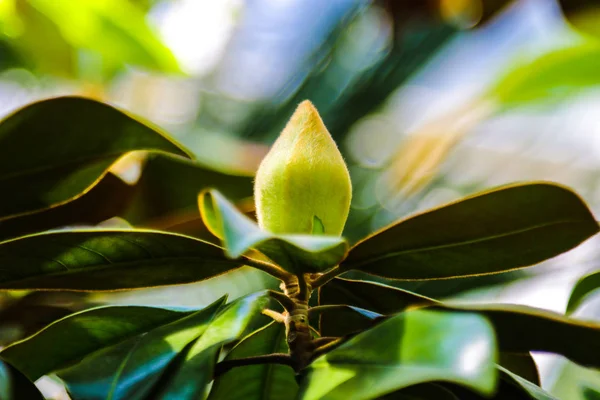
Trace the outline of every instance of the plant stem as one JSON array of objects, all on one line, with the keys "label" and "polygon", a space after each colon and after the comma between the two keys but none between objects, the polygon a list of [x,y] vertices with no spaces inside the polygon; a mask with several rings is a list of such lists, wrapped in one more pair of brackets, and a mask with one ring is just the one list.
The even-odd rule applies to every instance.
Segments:
[{"label": "plant stem", "polygon": [[283,293],[272,290],[268,290],[267,292],[269,296],[277,301],[283,306],[286,311],[290,312],[295,308],[295,304],[294,301]]},{"label": "plant stem", "polygon": [[268,309],[264,309],[263,311],[262,309],[262,314],[267,316],[271,318],[275,321],[279,323],[285,323],[285,316],[282,314],[278,312]]},{"label": "plant stem", "polygon": [[289,280],[293,275],[287,272],[278,266],[274,264],[267,262],[251,258],[244,257],[241,261],[246,265],[259,269],[277,278],[282,281]]},{"label": "plant stem", "polygon": [[339,337],[341,338],[335,338],[334,340],[328,341],[324,344],[314,350],[312,354],[312,358],[313,360],[328,352],[334,348],[338,345],[346,338],[343,337]]},{"label": "plant stem", "polygon": [[292,367],[293,365],[292,358],[288,354],[278,353],[271,354],[258,356],[228,360],[222,361],[216,364],[214,371],[214,379],[220,376],[233,368],[250,365],[271,364],[280,364]]},{"label": "plant stem", "polygon": [[318,276],[313,280],[310,283],[310,284],[313,290],[322,286],[343,272],[338,265],[330,270]]}]

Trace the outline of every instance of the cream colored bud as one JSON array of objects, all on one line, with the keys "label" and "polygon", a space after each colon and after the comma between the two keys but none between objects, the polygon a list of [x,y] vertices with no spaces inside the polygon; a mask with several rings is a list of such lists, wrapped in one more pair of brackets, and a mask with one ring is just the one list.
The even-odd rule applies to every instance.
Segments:
[{"label": "cream colored bud", "polygon": [[254,192],[259,225],[264,229],[276,233],[318,233],[330,235],[341,235],[349,212],[352,188],[347,167],[335,142],[326,128],[316,109],[310,101],[304,101],[298,107],[288,123],[259,167],[255,181]]}]

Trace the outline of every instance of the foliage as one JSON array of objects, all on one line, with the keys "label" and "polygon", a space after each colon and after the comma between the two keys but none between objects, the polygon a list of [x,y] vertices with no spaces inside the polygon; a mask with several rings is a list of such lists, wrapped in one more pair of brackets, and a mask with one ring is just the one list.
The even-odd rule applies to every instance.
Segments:
[{"label": "foliage", "polygon": [[[348,193],[315,190],[311,185],[326,182],[327,169],[318,172],[321,181],[310,178],[319,157],[300,157],[304,168],[287,170],[279,185],[293,185],[285,193],[286,208],[275,211],[320,224],[309,233],[267,232],[216,189],[202,190],[197,200],[206,231],[217,237],[221,245],[165,229],[67,229],[44,231],[74,223],[68,210],[90,210],[112,195],[110,190],[99,191],[114,176],[107,171],[123,155],[135,149],[163,153],[153,168],[153,178],[141,184],[144,188],[161,177],[173,177],[173,169],[197,177],[213,176],[189,156],[188,152],[162,132],[112,107],[78,97],[48,99],[21,109],[0,123],[0,178],[13,195],[0,200],[0,220],[7,240],[0,243],[0,289],[13,290],[115,291],[196,282],[222,275],[225,279],[244,265],[266,272],[280,281],[281,291],[268,289],[228,302],[226,296],[203,308],[187,310],[139,306],[101,306],[61,316],[29,337],[9,345],[0,354],[2,398],[42,398],[31,381],[52,373],[62,379],[72,399],[294,399],[448,398],[551,399],[540,387],[531,351],[558,353],[585,367],[600,368],[597,339],[600,326],[542,310],[518,306],[450,304],[374,281],[376,276],[394,280],[432,280],[500,273],[530,266],[570,250],[598,232],[598,224],[582,199],[569,189],[549,182],[528,182],[497,188],[398,221],[352,245],[340,236],[325,235],[327,216],[314,214],[326,212]],[[581,283],[574,305],[598,284],[593,275]],[[311,117],[292,120],[293,129],[312,129]],[[365,280],[347,280],[342,274],[360,270]],[[311,196],[324,207],[312,208],[298,202]],[[308,140],[298,150],[310,153],[315,142]],[[237,201],[246,193],[243,188],[229,192]],[[126,207],[118,207],[101,215],[126,213]],[[142,203],[149,192],[142,190],[135,195]],[[189,198],[168,208],[188,207]],[[265,172],[261,179],[270,180],[277,170]],[[247,182],[247,178],[237,177],[233,185]],[[324,148],[322,156],[338,148]],[[33,149],[29,143],[44,143]]]}]

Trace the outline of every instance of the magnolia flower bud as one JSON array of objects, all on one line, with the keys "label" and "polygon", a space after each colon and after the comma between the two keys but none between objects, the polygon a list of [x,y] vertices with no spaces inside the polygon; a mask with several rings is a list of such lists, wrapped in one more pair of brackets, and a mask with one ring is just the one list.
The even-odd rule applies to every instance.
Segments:
[{"label": "magnolia flower bud", "polygon": [[349,173],[341,154],[312,103],[307,100],[300,104],[258,169],[255,181],[254,191],[258,223],[263,229],[276,233],[319,233],[340,236],[348,216],[352,191]]}]

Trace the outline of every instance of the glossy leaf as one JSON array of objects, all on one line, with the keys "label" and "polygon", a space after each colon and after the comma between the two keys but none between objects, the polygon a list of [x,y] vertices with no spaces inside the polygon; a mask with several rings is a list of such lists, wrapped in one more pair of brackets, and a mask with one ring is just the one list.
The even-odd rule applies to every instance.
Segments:
[{"label": "glossy leaf", "polygon": [[142,399],[149,394],[164,372],[181,351],[205,332],[222,308],[225,298],[221,298],[208,307],[167,324],[159,326],[145,334],[137,336],[113,346],[94,353],[72,367],[58,372],[58,376],[64,381],[73,400],[86,399]]},{"label": "glossy leaf", "polygon": [[36,334],[3,350],[0,354],[1,358],[10,362],[18,368],[30,379],[34,381],[46,374],[72,365],[94,352],[118,343],[155,328],[189,316],[192,312],[181,312],[158,308],[135,306],[124,306],[120,307],[104,307],[73,314],[55,322]]},{"label": "glossy leaf", "polygon": [[547,183],[529,183],[509,186],[474,195],[453,203],[407,218],[384,229],[354,246],[342,264],[343,270],[355,269],[392,279],[437,279],[498,273],[532,265],[553,257],[571,249],[598,232],[598,225],[585,204],[575,193],[563,187]]},{"label": "glossy leaf", "polygon": [[492,394],[496,384],[495,355],[495,341],[493,331],[485,318],[472,314],[418,310],[412,310],[395,316],[369,330],[359,334],[315,361],[308,368],[308,375],[301,389],[301,399],[372,399],[399,389],[421,383],[442,380],[461,384],[485,394]]},{"label": "glossy leaf", "polygon": [[195,282],[210,278],[238,267],[244,262],[232,260],[224,256],[222,249],[214,245],[186,236],[155,231],[137,230],[72,230],[46,233],[28,236],[0,243],[0,289],[54,289],[94,291],[138,288]]},{"label": "glossy leaf", "polygon": [[579,279],[572,290],[567,307],[567,313],[572,313],[600,287],[600,272],[593,272]]},{"label": "glossy leaf", "polygon": [[[240,367],[230,370],[215,380],[209,396],[209,400],[292,400],[296,398],[298,388],[295,379],[295,373],[290,367],[276,364],[265,364]],[[273,322],[267,326],[254,332],[245,338],[226,356],[225,360],[242,358],[275,353],[287,353],[288,349],[285,337],[285,327],[282,323]]]},{"label": "glossy leaf", "polygon": [[504,368],[499,366],[499,369],[501,373],[501,380],[509,385],[514,386],[518,390],[529,396],[532,400],[555,400],[555,397],[548,393],[538,386],[518,375]]},{"label": "glossy leaf", "polygon": [[518,106],[537,101],[544,101],[567,98],[579,93],[584,89],[594,86],[600,85],[600,78],[596,72],[600,66],[600,43],[594,40],[586,40],[575,45],[560,49],[544,54],[530,62],[519,65],[504,76],[493,86],[491,94],[495,100],[499,102],[501,106],[510,107]]},{"label": "glossy leaf", "polygon": [[185,400],[194,400],[200,398],[205,398],[208,384],[213,380],[213,373],[215,364],[222,346],[242,337],[252,320],[259,315],[269,301],[264,292],[245,297],[236,301],[230,305],[218,315],[202,335],[182,356],[180,361],[174,366],[173,371],[155,390],[159,398]]},{"label": "glossy leaf", "polygon": [[198,199],[203,220],[213,234],[221,239],[229,257],[237,258],[251,249],[256,249],[268,257],[280,266],[292,273],[321,272],[338,264],[346,256],[348,244],[343,238],[331,236],[291,235],[275,235],[261,229],[251,220],[241,213],[217,191],[211,190],[202,193]]},{"label": "glossy leaf", "polygon": [[162,151],[188,157],[184,149],[155,129],[110,106],[93,100],[74,97],[62,97],[37,102],[20,109],[0,123],[0,181],[4,192],[12,195],[0,198],[0,219],[32,212],[61,204],[82,194],[95,184],[107,171],[109,167],[125,153],[136,150]]},{"label": "glossy leaf", "polygon": [[[550,311],[530,307],[514,305],[454,305],[437,302],[432,304],[422,306],[442,310],[458,312],[477,313],[489,319],[496,333],[500,350],[505,352],[524,353],[532,351],[540,351],[560,354],[582,365],[592,367],[600,367],[600,345],[597,338],[600,333],[600,324],[572,319]],[[407,296],[404,291],[387,285],[375,284],[365,281],[351,281],[352,292],[336,291],[334,296],[327,294],[327,285],[321,289],[320,304],[325,304],[324,300],[330,301],[334,304],[344,304],[361,307],[383,314],[389,313],[394,303],[381,304],[372,294],[379,293],[381,298],[393,299],[394,293],[399,297]],[[334,313],[324,315],[321,321],[323,327],[334,325],[337,321]],[[367,293],[372,300],[368,301],[359,301],[351,293]],[[347,284],[345,279],[331,281],[343,287]],[[405,306],[398,302],[399,311]],[[357,329],[364,328],[361,324]]]},{"label": "glossy leaf", "polygon": [[44,398],[34,384],[30,381],[20,372],[16,368],[4,361],[0,360],[0,399],[7,400],[44,400]]},{"label": "glossy leaf", "polygon": [[441,385],[434,383],[424,383],[426,384],[415,385],[387,395],[380,397],[381,400],[433,400],[431,399],[440,400],[462,400],[454,394],[451,390]]}]

